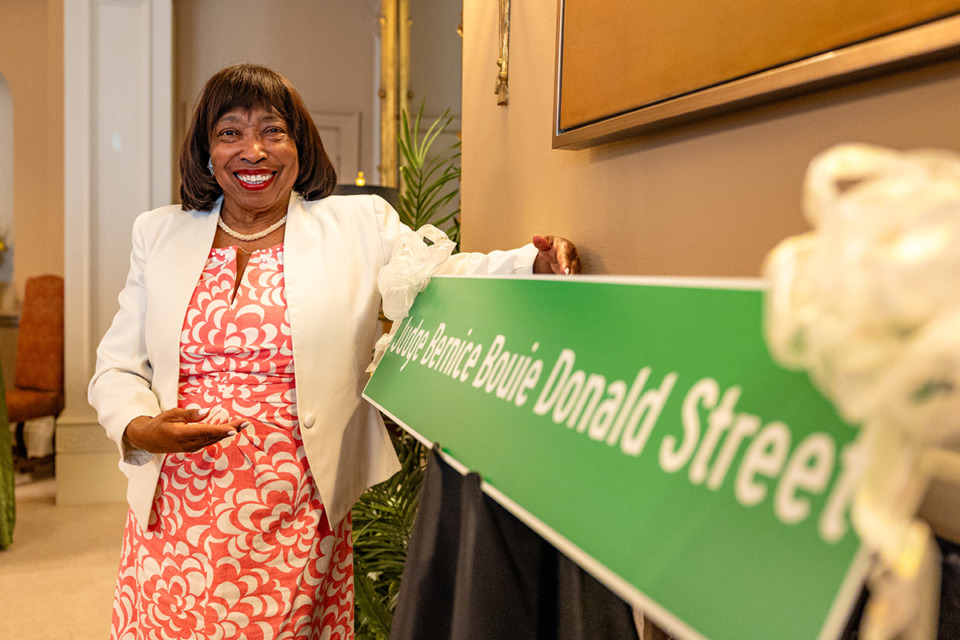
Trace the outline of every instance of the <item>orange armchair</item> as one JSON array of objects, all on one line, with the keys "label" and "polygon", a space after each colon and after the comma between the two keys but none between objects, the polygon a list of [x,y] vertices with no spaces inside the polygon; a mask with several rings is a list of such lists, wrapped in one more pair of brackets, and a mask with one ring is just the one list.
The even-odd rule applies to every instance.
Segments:
[{"label": "orange armchair", "polygon": [[16,424],[16,444],[19,455],[25,458],[24,424],[26,420],[49,416],[59,417],[64,405],[64,289],[63,278],[53,275],[42,275],[26,280],[22,311],[19,322],[14,377],[14,388],[6,392],[6,399],[9,421]]}]

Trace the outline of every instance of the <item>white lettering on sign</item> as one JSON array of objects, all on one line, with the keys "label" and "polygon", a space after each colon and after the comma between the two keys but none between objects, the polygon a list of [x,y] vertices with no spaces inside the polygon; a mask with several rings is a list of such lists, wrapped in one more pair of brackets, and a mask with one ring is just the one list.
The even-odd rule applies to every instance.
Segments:
[{"label": "white lettering on sign", "polygon": [[[494,392],[497,398],[511,402],[515,402],[516,406],[522,406],[527,400],[526,391],[536,384],[542,370],[542,361],[534,360],[532,356],[509,352],[503,349],[505,337],[497,334],[472,383],[473,388],[482,388],[487,395]],[[530,350],[531,354],[538,350],[540,343],[534,343]]]},{"label": "white lettering on sign", "polygon": [[[760,417],[744,412],[734,412],[742,390],[734,385],[721,394],[717,381],[705,377],[694,384],[683,400],[681,414],[683,440],[678,447],[677,437],[666,435],[661,442],[659,461],[661,468],[668,473],[678,472],[689,463],[688,476],[692,484],[705,484],[707,488],[716,491],[723,486],[737,453],[743,448],[744,453],[735,474],[734,495],[739,503],[747,507],[757,506],[768,497],[771,484],[776,483],[772,508],[777,518],[786,524],[795,524],[806,519],[811,513],[811,498],[824,492],[834,472],[837,443],[828,434],[817,432],[807,435],[790,454],[791,432],[789,426],[779,420],[763,425]],[[845,469],[828,499],[821,518],[820,535],[827,542],[836,542],[847,532],[844,516],[852,498],[852,488]],[[702,437],[701,410],[707,410],[707,431]],[[851,455],[844,450],[844,459]]]},{"label": "white lettering on sign", "polygon": [[[643,455],[680,376],[675,370],[657,375],[648,365],[639,369],[631,383],[577,367],[575,350],[563,347],[538,391],[545,363],[536,356],[541,344],[535,341],[527,350],[515,350],[504,335],[498,333],[488,345],[471,340],[473,329],[460,336],[451,334],[442,321],[432,333],[411,317],[388,349],[403,359],[400,372],[413,362],[485,394],[522,408],[534,397],[531,412],[632,457]],[[680,434],[664,434],[656,454],[660,469],[671,475],[685,470],[689,483],[716,492],[728,487],[739,504],[750,509],[767,502],[777,519],[790,526],[811,517],[813,499],[824,494],[834,475],[838,457],[836,441],[826,433],[813,432],[794,444],[791,427],[779,419],[766,422],[759,416],[736,409],[743,391],[737,384],[722,390],[717,380],[707,377],[694,381],[680,403]],[[860,462],[852,444],[840,452],[842,468],[820,515],[818,534],[827,542],[838,542],[849,531],[848,514]]]},{"label": "white lettering on sign", "polygon": [[582,433],[589,430],[589,437],[606,442],[610,447],[618,444],[624,453],[634,456],[640,455],[660,414],[677,377],[676,373],[666,374],[658,388],[644,389],[651,372],[649,368],[641,369],[628,393],[624,393],[626,386],[623,381],[616,380],[608,384],[603,375],[574,369],[575,353],[569,349],[564,349],[554,366],[533,408],[534,414],[545,415],[550,412],[553,423],[563,424]]}]

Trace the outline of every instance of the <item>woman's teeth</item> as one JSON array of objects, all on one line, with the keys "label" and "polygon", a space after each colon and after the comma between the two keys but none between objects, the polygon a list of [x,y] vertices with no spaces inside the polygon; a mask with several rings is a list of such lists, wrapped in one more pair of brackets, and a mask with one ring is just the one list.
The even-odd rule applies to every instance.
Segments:
[{"label": "woman's teeth", "polygon": [[272,174],[258,174],[256,175],[237,175],[238,179],[242,182],[249,185],[258,185],[264,183],[272,177]]}]

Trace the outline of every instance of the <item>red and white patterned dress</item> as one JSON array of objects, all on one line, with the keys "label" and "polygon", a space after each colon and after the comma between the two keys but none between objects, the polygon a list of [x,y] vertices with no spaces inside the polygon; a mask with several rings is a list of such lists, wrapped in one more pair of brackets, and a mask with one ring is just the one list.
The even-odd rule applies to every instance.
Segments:
[{"label": "red and white patterned dress", "polygon": [[128,514],[113,612],[112,639],[298,639],[349,640],[353,638],[353,558],[349,516],[332,532],[306,458],[298,426],[291,335],[283,284],[283,249],[281,245],[252,254],[235,297],[236,247],[212,249],[189,306],[181,335],[179,407],[211,409],[210,422],[240,417],[250,424],[244,430],[198,452],[166,455],[148,531],[142,532],[132,513]]}]

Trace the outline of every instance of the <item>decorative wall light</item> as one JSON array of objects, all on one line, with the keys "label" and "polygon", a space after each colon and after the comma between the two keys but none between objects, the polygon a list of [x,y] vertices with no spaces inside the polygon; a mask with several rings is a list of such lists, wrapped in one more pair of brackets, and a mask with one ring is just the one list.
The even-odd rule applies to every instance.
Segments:
[{"label": "decorative wall light", "polygon": [[510,0],[499,0],[499,49],[498,72],[495,91],[498,96],[498,105],[504,106],[508,104],[508,71],[509,49],[510,7]]}]

